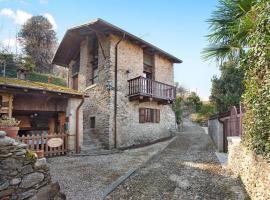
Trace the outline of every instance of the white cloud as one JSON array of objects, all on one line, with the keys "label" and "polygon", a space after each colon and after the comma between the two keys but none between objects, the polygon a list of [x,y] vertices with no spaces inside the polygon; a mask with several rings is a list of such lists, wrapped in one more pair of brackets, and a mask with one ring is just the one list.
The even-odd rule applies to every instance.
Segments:
[{"label": "white cloud", "polygon": [[15,13],[13,12],[14,11],[8,8],[3,8],[5,9],[0,10],[0,15],[6,16],[9,17],[14,17],[15,15]]},{"label": "white cloud", "polygon": [[12,38],[8,39],[4,39],[2,42],[2,44],[6,47],[12,48],[15,47],[16,43],[16,39]]},{"label": "white cloud", "polygon": [[29,19],[33,16],[32,15],[28,13],[21,10],[17,10],[16,13],[16,17],[14,18],[15,22],[16,23],[22,25]]},{"label": "white cloud", "polygon": [[15,12],[12,10],[8,8],[3,8],[5,9],[0,10],[0,15],[8,17],[13,19],[15,23],[22,25],[23,24],[30,18],[33,16],[31,14],[21,10],[16,10],[16,12]]},{"label": "white cloud", "polygon": [[15,52],[19,53],[22,52],[22,47],[18,41],[17,42],[16,44],[16,39],[14,38],[8,38],[10,39],[5,39],[1,41],[0,40],[0,44],[1,48],[5,50],[6,51],[15,53]]},{"label": "white cloud", "polygon": [[48,13],[44,13],[43,15],[47,18],[52,25],[54,30],[58,29],[57,28],[57,25],[52,15]]},{"label": "white cloud", "polygon": [[39,0],[40,4],[48,4],[48,0],[40,0],[40,2]]},{"label": "white cloud", "polygon": [[[26,12],[21,10],[16,10],[16,12],[9,8],[2,8],[4,9],[0,10],[0,15],[13,19],[16,24],[18,24],[23,25],[26,21],[32,17],[32,14]],[[47,18],[52,25],[54,30],[58,29],[57,28],[57,25],[52,15],[48,13],[44,13],[43,16]]]}]

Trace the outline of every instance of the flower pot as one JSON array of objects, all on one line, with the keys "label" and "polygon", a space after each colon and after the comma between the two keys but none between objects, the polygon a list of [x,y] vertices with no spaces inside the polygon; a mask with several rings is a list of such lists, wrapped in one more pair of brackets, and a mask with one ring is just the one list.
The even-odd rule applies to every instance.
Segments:
[{"label": "flower pot", "polygon": [[37,156],[37,158],[43,158],[44,156],[44,150],[39,150],[35,151],[35,152]]},{"label": "flower pot", "polygon": [[6,136],[12,138],[16,138],[19,130],[19,127],[0,127],[0,131],[1,130],[6,132]]}]

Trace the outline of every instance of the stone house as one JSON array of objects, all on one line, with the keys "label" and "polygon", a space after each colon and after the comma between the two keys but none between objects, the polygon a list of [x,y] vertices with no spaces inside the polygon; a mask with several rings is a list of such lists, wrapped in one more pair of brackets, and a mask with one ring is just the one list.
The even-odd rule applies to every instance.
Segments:
[{"label": "stone house", "polygon": [[173,63],[181,63],[181,60],[160,49],[136,36],[121,29],[101,19],[97,19],[89,23],[78,26],[68,29],[54,57],[53,62],[55,64],[68,67],[69,71],[69,86],[74,89],[85,92],[89,96],[85,101],[83,106],[84,126],[84,148],[92,143],[99,144],[106,148],[123,148],[150,143],[162,139],[170,137],[176,131],[175,115],[172,109],[171,105],[175,98],[175,93],[173,67]]}]

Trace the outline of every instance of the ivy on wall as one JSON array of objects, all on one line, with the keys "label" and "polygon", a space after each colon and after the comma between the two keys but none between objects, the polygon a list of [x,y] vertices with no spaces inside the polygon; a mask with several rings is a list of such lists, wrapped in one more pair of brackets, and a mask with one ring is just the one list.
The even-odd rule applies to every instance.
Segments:
[{"label": "ivy on wall", "polygon": [[248,49],[245,57],[240,64],[244,68],[245,74],[244,82],[245,86],[245,92],[243,96],[243,100],[246,108],[246,112],[244,122],[244,134],[243,139],[244,143],[252,149],[258,154],[260,154],[270,161],[270,4],[269,0],[261,0],[253,7],[249,14],[243,20],[242,26],[249,26],[253,31],[249,33],[248,42]]}]

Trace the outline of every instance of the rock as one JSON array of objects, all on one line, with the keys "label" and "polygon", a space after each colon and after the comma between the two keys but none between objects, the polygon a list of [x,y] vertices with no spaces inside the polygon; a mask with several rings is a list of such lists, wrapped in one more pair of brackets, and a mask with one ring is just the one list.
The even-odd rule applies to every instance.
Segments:
[{"label": "rock", "polygon": [[7,172],[9,171],[5,170],[0,169],[0,175],[4,175],[9,173]]},{"label": "rock", "polygon": [[38,200],[37,196],[35,195],[33,196],[29,198],[27,199],[29,200]]},{"label": "rock", "polygon": [[5,138],[0,138],[0,146],[4,146],[13,145],[15,142],[15,140],[11,138],[7,137],[3,137]]},{"label": "rock", "polygon": [[60,186],[58,182],[57,182],[53,184],[52,183],[50,190],[50,197],[52,198],[56,196],[59,192],[60,190]]},{"label": "rock", "polygon": [[1,153],[0,158],[6,158],[12,156],[12,153],[8,153],[6,154],[2,154]]},{"label": "rock", "polygon": [[54,196],[54,200],[66,200],[66,195],[62,193],[58,193],[58,194],[55,198]]},{"label": "rock", "polygon": [[0,191],[5,189],[9,186],[9,182],[6,180],[2,180],[4,179],[0,180]]},{"label": "rock", "polygon": [[0,191],[0,199],[3,200],[1,199],[12,194],[13,193],[13,189],[6,189],[8,190],[4,190]]},{"label": "rock", "polygon": [[34,173],[27,174],[27,175],[23,177],[22,181],[19,187],[22,188],[28,188],[33,186],[41,182],[41,180],[42,182],[44,178],[44,174],[38,172],[34,172]]},{"label": "rock", "polygon": [[30,190],[29,190],[20,194],[19,195],[19,199],[25,199],[35,195],[36,194],[36,190],[32,189]]},{"label": "rock", "polygon": [[33,170],[32,165],[28,164],[30,165],[27,165],[21,168],[20,170],[23,175],[28,174],[33,172]]},{"label": "rock", "polygon": [[10,170],[14,170],[18,169],[22,167],[22,163],[20,161],[13,158],[9,158],[5,159],[3,162],[2,160],[2,164],[8,168]]},{"label": "rock", "polygon": [[10,180],[10,185],[16,185],[20,183],[21,182],[21,178],[15,178]]},{"label": "rock", "polygon": [[0,138],[4,138],[6,136],[6,132],[4,131],[0,131]]},{"label": "rock", "polygon": [[11,176],[16,176],[18,173],[19,172],[15,170],[11,172],[8,174]]},{"label": "rock", "polygon": [[42,159],[37,159],[37,160],[34,165],[35,170],[36,169],[43,168],[47,168],[47,165],[46,158],[40,158]]},{"label": "rock", "polygon": [[22,149],[22,150],[18,152],[17,151],[15,155],[18,156],[24,155],[26,152],[26,150]]},{"label": "rock", "polygon": [[27,149],[25,148],[27,148],[27,144],[23,143],[19,143],[17,146],[17,148]]},{"label": "rock", "polygon": [[37,193],[36,194],[37,199],[40,200],[49,200],[50,198],[50,185],[46,185],[48,186],[45,186],[39,189]]}]

